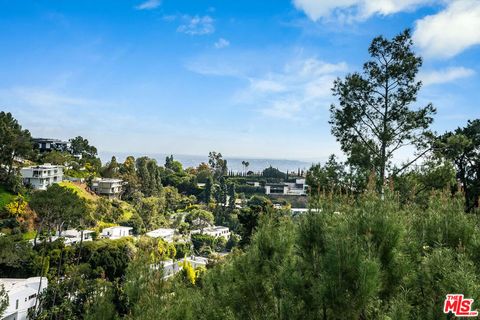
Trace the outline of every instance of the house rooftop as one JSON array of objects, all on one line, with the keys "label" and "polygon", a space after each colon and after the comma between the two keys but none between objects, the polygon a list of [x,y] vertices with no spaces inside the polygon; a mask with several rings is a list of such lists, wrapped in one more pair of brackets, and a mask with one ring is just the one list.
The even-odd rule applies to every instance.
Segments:
[{"label": "house rooftop", "polygon": [[[81,235],[81,230],[71,229],[69,229],[62,232],[62,235],[67,236],[71,236],[76,237]],[[94,233],[94,231],[90,230],[83,230],[83,233],[84,235]]]},{"label": "house rooftop", "polygon": [[113,226],[111,227],[105,228],[102,230],[110,230],[121,229],[125,230],[126,229],[130,230],[134,228],[130,227],[122,226]]},{"label": "house rooftop", "polygon": [[175,229],[164,228],[160,228],[146,233],[147,236],[154,238],[171,236],[172,235],[175,233]]},{"label": "house rooftop", "polygon": [[95,180],[97,182],[105,182],[116,183],[120,183],[124,181],[122,179],[112,178],[100,178]]},{"label": "house rooftop", "polygon": [[[0,278],[0,285],[3,285],[6,291],[9,292],[22,288],[25,286],[33,285],[31,284],[36,284],[40,281],[40,277],[32,277],[30,278]],[[43,281],[47,281],[44,276]]]},{"label": "house rooftop", "polygon": [[39,137],[41,138],[32,138],[33,141],[38,142],[46,141],[47,142],[63,142],[67,143],[65,142],[68,142],[60,139],[52,138],[43,138]]},{"label": "house rooftop", "polygon": [[229,229],[228,227],[222,226],[213,226],[209,228],[205,228],[208,230],[216,230]]},{"label": "house rooftop", "polygon": [[53,165],[49,163],[45,163],[41,165],[29,166],[22,169],[51,169],[55,168],[64,167],[60,165]]}]

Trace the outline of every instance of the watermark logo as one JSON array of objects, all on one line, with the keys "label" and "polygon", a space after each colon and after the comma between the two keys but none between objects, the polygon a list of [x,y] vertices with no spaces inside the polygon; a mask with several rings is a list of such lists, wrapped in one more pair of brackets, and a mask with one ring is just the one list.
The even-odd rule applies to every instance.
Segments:
[{"label": "watermark logo", "polygon": [[474,299],[465,299],[463,294],[447,294],[444,304],[444,313],[447,314],[451,313],[457,317],[474,317],[478,316],[478,311],[472,310]]}]

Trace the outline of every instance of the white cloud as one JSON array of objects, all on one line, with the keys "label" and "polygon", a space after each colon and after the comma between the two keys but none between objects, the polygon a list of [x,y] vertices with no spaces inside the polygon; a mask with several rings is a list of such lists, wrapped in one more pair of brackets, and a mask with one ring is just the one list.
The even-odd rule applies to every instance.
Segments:
[{"label": "white cloud", "polygon": [[472,46],[480,44],[480,1],[476,0],[455,0],[446,9],[436,14],[425,17],[416,22],[415,32],[413,37],[415,42],[421,49],[426,56],[444,58],[448,58],[456,55],[468,48]]},{"label": "white cloud", "polygon": [[204,35],[213,33],[215,30],[213,23],[214,21],[211,17],[207,15],[203,16],[199,16],[197,15],[193,17],[187,15],[182,17],[185,23],[181,25],[177,28],[177,32],[179,32],[191,35]]},{"label": "white cloud", "polygon": [[156,8],[160,6],[161,2],[160,0],[148,0],[140,4],[135,7],[138,10],[151,10]]},{"label": "white cloud", "polygon": [[323,18],[327,18],[336,17],[345,20],[358,19],[363,20],[377,14],[382,15],[390,15],[400,12],[412,10],[418,7],[438,3],[442,3],[448,0],[293,0],[295,7],[300,10],[304,11],[307,16],[313,21],[317,21]]},{"label": "white cloud", "polygon": [[230,42],[227,40],[223,38],[221,38],[216,42],[214,44],[215,48],[220,49],[227,47],[230,45]]},{"label": "white cloud", "polygon": [[472,76],[476,73],[474,70],[463,67],[452,67],[446,69],[420,73],[419,77],[422,81],[425,86],[436,84],[441,84],[451,82],[460,79]]},{"label": "white cloud", "polygon": [[344,62],[336,64],[327,63],[315,58],[301,59],[286,65],[281,72],[271,73],[258,77],[253,77],[249,78],[249,86],[244,90],[237,94],[236,98],[238,103],[242,103],[261,105],[260,112],[265,115],[271,117],[293,120],[299,120],[309,118],[322,107],[328,107],[332,100],[331,89],[334,79],[339,75],[347,71],[347,66]]},{"label": "white cloud", "polygon": [[38,108],[57,108],[80,107],[84,107],[98,105],[98,102],[86,99],[74,97],[56,92],[51,90],[40,88],[15,87],[10,89],[4,89],[0,90],[0,95],[4,98],[14,98],[20,103]]},{"label": "white cloud", "polygon": [[296,57],[289,63],[278,65],[272,69],[272,64],[260,62],[265,55],[260,57],[250,55],[245,52],[238,56],[228,56],[220,55],[201,57],[190,61],[184,66],[189,70],[196,73],[209,76],[233,77],[244,81],[248,84],[236,92],[232,98],[234,104],[255,110],[265,116],[305,122],[324,116],[325,112],[318,111],[322,108],[326,109],[333,101],[331,89],[335,79],[349,70],[346,62],[334,63],[329,63],[313,57],[308,58]]}]

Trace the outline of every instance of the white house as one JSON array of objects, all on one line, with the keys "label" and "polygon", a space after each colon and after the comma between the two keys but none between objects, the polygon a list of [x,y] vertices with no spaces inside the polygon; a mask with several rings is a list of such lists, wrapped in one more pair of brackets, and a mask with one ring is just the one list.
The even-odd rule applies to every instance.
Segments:
[{"label": "white house", "polygon": [[28,310],[35,307],[35,304],[38,292],[42,292],[48,285],[48,280],[44,277],[42,278],[40,284],[40,277],[31,277],[33,278],[22,279],[0,278],[0,285],[3,285],[8,295],[9,304],[4,313],[0,315],[0,319],[5,320],[24,320],[28,319]]},{"label": "white house", "polygon": [[160,228],[146,233],[146,235],[152,238],[161,238],[165,241],[170,243],[171,242],[175,241],[174,240],[175,229],[164,228]]},{"label": "white house", "polygon": [[102,230],[102,237],[110,239],[118,239],[123,237],[130,236],[132,235],[131,231],[133,228],[131,227],[119,226],[116,226],[112,227],[106,228]]},{"label": "white house", "polygon": [[193,268],[206,267],[208,260],[207,258],[195,256],[191,256],[184,259],[180,260],[173,261],[175,260],[168,260],[160,262],[160,264],[155,266],[154,269],[162,268],[164,273],[162,278],[169,278],[177,273],[182,270],[182,264],[185,260],[191,264]]},{"label": "white house", "polygon": [[92,190],[99,195],[106,196],[109,198],[118,198],[122,194],[123,190],[124,181],[120,179],[106,178],[97,179],[93,180],[92,185]]},{"label": "white house", "polygon": [[192,229],[191,234],[203,234],[212,236],[216,238],[221,237],[223,237],[228,240],[230,237],[230,232],[228,227],[220,226],[213,226],[211,227],[210,227],[198,230],[193,230]]},{"label": "white house", "polygon": [[307,194],[307,190],[308,186],[305,179],[296,179],[295,182],[279,183],[273,184],[269,184],[265,185],[265,193],[268,195],[272,194],[283,195],[288,195],[303,196]]},{"label": "white house", "polygon": [[42,165],[41,165],[22,168],[20,172],[23,180],[23,183],[30,186],[35,189],[40,190],[45,190],[52,184],[61,182],[63,179],[63,166],[53,165],[47,163]]},{"label": "white house", "polygon": [[[60,236],[64,238],[64,243],[67,245],[78,243],[82,240],[82,232],[78,230],[74,229],[69,229],[62,232]],[[89,230],[83,230],[83,241],[92,241],[92,236],[94,232],[95,231]]]}]

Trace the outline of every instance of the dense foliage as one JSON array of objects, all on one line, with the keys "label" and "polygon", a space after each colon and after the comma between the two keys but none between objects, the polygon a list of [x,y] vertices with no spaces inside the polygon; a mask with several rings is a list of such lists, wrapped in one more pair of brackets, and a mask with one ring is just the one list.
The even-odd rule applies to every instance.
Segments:
[{"label": "dense foliage", "polygon": [[371,191],[356,199],[344,196],[323,197],[317,200],[316,210],[295,219],[278,213],[263,215],[246,251],[237,251],[224,262],[199,275],[194,285],[180,277],[168,283],[152,275],[148,279],[141,277],[129,280],[128,287],[140,286],[149,290],[138,290],[136,299],[143,306],[134,305],[129,317],[137,319],[349,319],[438,319],[443,317],[443,302],[447,293],[460,292],[474,299],[479,299],[480,237],[480,220],[464,213],[462,200],[443,193],[431,193],[428,210],[416,205],[402,206],[396,194],[388,192],[384,201]]}]

